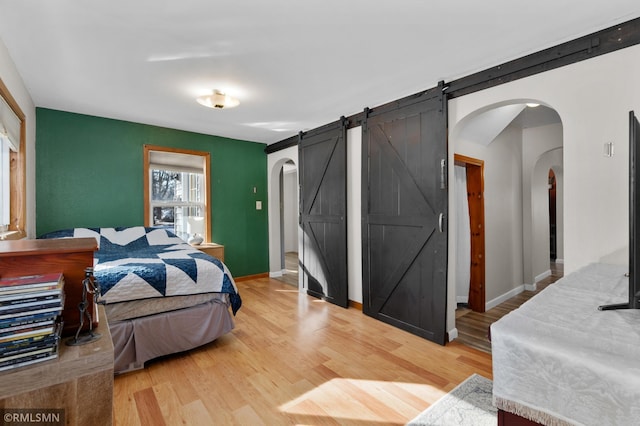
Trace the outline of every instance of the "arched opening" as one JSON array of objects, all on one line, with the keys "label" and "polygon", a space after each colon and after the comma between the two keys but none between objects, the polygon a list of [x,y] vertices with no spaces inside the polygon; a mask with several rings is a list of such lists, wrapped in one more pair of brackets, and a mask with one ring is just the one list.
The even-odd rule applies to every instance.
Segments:
[{"label": "arched opening", "polygon": [[[550,255],[548,172],[552,167],[556,176],[556,207],[562,204],[562,191],[558,173],[562,168],[562,125],[560,117],[555,110],[539,101],[528,99],[517,99],[483,107],[468,115],[453,126],[450,138],[451,146],[455,155],[474,158],[484,163],[484,173],[476,176],[484,190],[482,197],[484,201],[484,222],[481,226],[485,233],[485,277],[477,283],[484,282],[485,310],[489,310],[525,290],[535,290],[536,283],[551,274]],[[454,256],[453,265],[449,267],[450,279],[449,289],[455,292],[456,274],[459,267],[454,250],[449,253]],[[561,215],[559,210],[556,215],[556,247],[562,247]],[[451,211],[455,211],[456,193],[450,196]],[[456,242],[456,235],[452,235],[449,242]],[[540,197],[540,187],[544,192],[544,201]],[[539,231],[541,226],[545,226],[542,237]],[[557,255],[556,261],[562,262],[561,255]],[[544,168],[544,175],[540,178],[539,174]],[[456,293],[456,299],[450,298],[452,305],[457,299]],[[455,230],[453,223],[449,230]]]},{"label": "arched opening", "polygon": [[270,155],[268,159],[268,188],[269,234],[269,255],[270,277],[281,280],[298,287],[298,261],[297,256],[299,241],[298,209],[299,185],[297,162],[297,147],[293,147]]},{"label": "arched opening", "polygon": [[562,148],[558,147],[544,152],[539,155],[532,171],[531,186],[532,225],[531,236],[531,268],[533,272],[533,290],[537,289],[537,284],[551,275],[556,271],[561,270],[564,256],[563,233],[563,214],[564,208],[563,197]]}]

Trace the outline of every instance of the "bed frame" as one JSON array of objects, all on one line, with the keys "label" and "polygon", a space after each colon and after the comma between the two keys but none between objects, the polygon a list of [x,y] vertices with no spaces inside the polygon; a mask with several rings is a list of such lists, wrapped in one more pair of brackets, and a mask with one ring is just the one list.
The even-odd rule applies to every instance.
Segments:
[{"label": "bed frame", "polygon": [[[87,263],[93,263],[95,278],[102,287],[98,303],[104,304],[106,317],[114,345],[114,372],[117,374],[144,368],[145,362],[155,358],[192,349],[208,343],[229,332],[235,327],[231,312],[236,313],[242,302],[230,272],[221,261],[189,245],[165,228],[135,226],[115,228],[71,228],[53,231],[38,238],[43,244],[69,241],[84,237],[92,242]],[[94,252],[97,242],[99,249]]]},{"label": "bed frame", "polygon": [[214,300],[188,308],[110,323],[109,326],[114,346],[114,374],[120,374],[144,368],[145,362],[155,358],[192,349],[208,343],[229,332],[235,327],[228,305],[214,298]]}]

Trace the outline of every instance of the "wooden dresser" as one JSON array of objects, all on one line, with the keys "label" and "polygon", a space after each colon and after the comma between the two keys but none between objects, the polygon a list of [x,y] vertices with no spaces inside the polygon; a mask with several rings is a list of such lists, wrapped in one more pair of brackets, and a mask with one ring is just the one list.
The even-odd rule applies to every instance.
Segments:
[{"label": "wooden dresser", "polygon": [[[112,425],[114,352],[112,340],[103,307],[89,301],[93,308],[94,330],[102,336],[99,340],[80,346],[69,346],[65,344],[67,337],[63,337],[58,345],[58,358],[27,366],[0,372],[0,408],[6,415],[21,410],[40,410],[51,409],[62,410],[66,425]],[[63,336],[74,336],[80,323],[78,305],[82,297],[82,284],[85,268],[93,266],[93,255],[98,246],[94,238],[71,238],[67,239],[0,241],[0,277],[9,277],[56,272],[62,272],[65,280],[65,302],[62,314],[65,326]]]},{"label": "wooden dresser", "polygon": [[[95,238],[65,238],[63,239],[32,239],[5,241],[0,241],[0,277],[4,278],[55,272],[63,273],[65,281],[64,289],[65,297],[63,316],[64,323],[63,336],[69,336],[75,334],[80,323],[78,306],[82,298],[82,284],[85,268],[93,266],[94,251],[98,248]],[[88,305],[93,307],[92,318],[96,318],[96,309],[91,296]],[[94,320],[94,325],[98,324]]]},{"label": "wooden dresser", "polygon": [[60,342],[58,358],[29,366],[0,372],[0,409],[9,414],[12,409],[21,410],[59,409],[63,411],[66,425],[82,426],[86,425],[99,426],[112,424],[113,406],[113,381],[114,349],[103,307],[99,305],[98,312],[101,319],[95,331],[103,336],[98,340],[81,346],[67,346],[64,339]]}]

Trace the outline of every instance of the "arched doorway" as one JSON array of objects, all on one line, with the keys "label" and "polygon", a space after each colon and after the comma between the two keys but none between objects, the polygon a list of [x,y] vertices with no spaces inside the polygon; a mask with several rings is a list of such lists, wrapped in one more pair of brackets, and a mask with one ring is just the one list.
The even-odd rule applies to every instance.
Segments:
[{"label": "arched doorway", "polygon": [[[297,261],[294,257],[298,246],[298,171],[297,167],[298,157],[298,148],[294,146],[271,154],[267,157],[268,167],[268,201],[269,223],[269,273],[270,277],[283,280],[286,276],[287,282],[295,285],[299,285],[297,277],[297,267],[292,267],[291,262],[297,265]],[[285,252],[290,252],[290,260],[288,266]]]},{"label": "arched doorway", "polygon": [[563,235],[564,231],[563,214],[564,210],[563,195],[563,151],[561,146],[539,154],[532,171],[531,186],[531,237],[529,241],[531,254],[530,259],[533,285],[529,290],[537,290],[537,283],[552,275],[554,270],[562,269],[557,265],[563,263],[564,254]]},{"label": "arched doorway", "polygon": [[[535,281],[550,274],[549,243],[542,249],[547,263],[542,267],[536,261],[540,253],[537,229],[539,221],[547,224],[546,238],[548,239],[549,209],[545,198],[545,210],[541,214],[537,194],[538,182],[534,180],[534,169],[542,164],[552,165],[562,168],[562,125],[559,115],[551,108],[529,100],[514,100],[484,107],[470,114],[454,126],[450,137],[451,147],[456,155],[467,156],[483,161],[486,169],[483,174],[485,209],[486,266],[484,279],[476,282],[485,284],[485,309],[489,310],[526,289],[535,289]],[[449,285],[450,290],[454,288],[457,258],[448,271],[453,275]],[[556,150],[560,153],[560,160],[548,153]],[[548,176],[544,176],[543,184],[546,192]],[[453,195],[449,198],[452,203],[457,198]],[[455,257],[455,249],[449,253]],[[555,239],[561,238],[561,234],[557,234]],[[454,235],[449,242],[456,241]]]}]

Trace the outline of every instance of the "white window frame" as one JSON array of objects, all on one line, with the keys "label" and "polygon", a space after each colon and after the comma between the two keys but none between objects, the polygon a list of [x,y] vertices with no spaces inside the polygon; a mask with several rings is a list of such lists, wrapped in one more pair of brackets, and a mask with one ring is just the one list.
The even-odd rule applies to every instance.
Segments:
[{"label": "white window frame", "polygon": [[8,232],[8,227],[11,221],[10,214],[10,145],[8,140],[9,139],[0,134],[0,201],[1,205],[0,212],[0,232]]},{"label": "white window frame", "polygon": [[[150,198],[151,222],[152,226],[159,224],[154,220],[153,213],[156,208],[174,208],[174,214],[173,219],[174,233],[187,241],[192,234],[187,217],[203,217],[206,207],[205,181],[204,168],[200,170],[178,170],[172,166],[151,164],[149,168],[150,181],[150,185],[153,185],[153,172],[157,170],[177,173],[181,174],[179,181],[181,185],[174,190],[184,195],[179,199],[169,200],[163,201]],[[192,210],[193,214],[184,215],[184,209]],[[197,230],[198,235],[205,231]],[[188,194],[185,201],[184,194]],[[154,193],[151,187],[149,192]],[[193,201],[198,199],[202,201]],[[186,183],[187,188],[184,188]]]},{"label": "white window frame", "polygon": [[[197,222],[203,223],[202,229],[196,230],[206,242],[211,241],[211,221],[209,197],[210,191],[210,153],[201,151],[187,150],[148,145],[144,145],[144,150],[145,222],[145,226],[154,226],[153,216],[154,208],[161,207],[192,207],[201,211],[203,220]],[[164,170],[182,173],[186,176],[190,173],[203,173],[202,183],[194,188],[186,189],[200,191],[201,201],[196,202],[182,200],[160,201],[152,199],[152,170]],[[187,220],[183,217],[177,217],[174,212],[174,223],[176,234],[186,240],[193,236]],[[185,156],[195,161],[196,165],[184,163]]]}]

